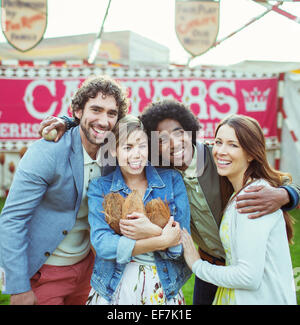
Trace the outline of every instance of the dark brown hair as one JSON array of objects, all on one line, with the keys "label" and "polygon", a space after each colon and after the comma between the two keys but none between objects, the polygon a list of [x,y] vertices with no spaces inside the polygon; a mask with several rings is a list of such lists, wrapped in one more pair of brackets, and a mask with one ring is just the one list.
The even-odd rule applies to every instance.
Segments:
[{"label": "dark brown hair", "polygon": [[[252,159],[244,175],[242,190],[250,179],[264,179],[272,186],[277,187],[281,186],[288,179],[290,183],[292,179],[290,174],[278,171],[271,167],[267,159],[265,142],[265,138],[262,130],[258,122],[253,118],[246,116],[233,114],[227,117],[220,122],[215,132],[215,138],[221,126],[227,125],[233,128],[240,145],[242,148]],[[224,199],[223,206],[225,206],[233,192],[233,188],[227,177],[221,177],[221,188]],[[292,242],[293,232],[293,219],[285,210],[283,213],[286,224],[287,236],[290,243]]]},{"label": "dark brown hair", "polygon": [[133,115],[129,114],[128,114],[118,121],[112,130],[112,135],[114,135],[115,139],[115,147],[117,148],[119,145],[120,141],[128,139],[129,135],[135,131],[143,131],[147,136],[147,134],[144,128],[143,124],[139,118]]},{"label": "dark brown hair", "polygon": [[152,131],[157,131],[157,127],[160,122],[166,119],[170,119],[175,120],[180,124],[185,131],[192,131],[192,143],[196,145],[197,133],[201,128],[198,117],[185,105],[177,100],[173,99],[165,99],[160,101],[149,104],[143,111],[140,116],[140,118],[143,123],[148,134],[150,140]]},{"label": "dark brown hair", "polygon": [[129,102],[126,91],[118,82],[108,76],[100,76],[92,77],[84,81],[81,86],[76,92],[72,100],[71,104],[74,120],[79,124],[79,120],[74,113],[79,110],[83,110],[87,102],[90,98],[94,98],[100,93],[104,96],[113,96],[116,102],[118,109],[118,119],[119,119],[125,116],[128,110]]}]

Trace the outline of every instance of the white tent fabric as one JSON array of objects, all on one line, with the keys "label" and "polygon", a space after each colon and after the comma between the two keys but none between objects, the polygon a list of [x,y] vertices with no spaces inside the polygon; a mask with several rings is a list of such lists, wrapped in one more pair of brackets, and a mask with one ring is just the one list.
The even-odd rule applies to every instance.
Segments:
[{"label": "white tent fabric", "polygon": [[[282,129],[281,152],[281,160],[280,169],[287,172],[291,173],[295,183],[300,184],[300,130],[299,126],[300,122],[300,73],[291,73],[285,74],[284,91],[284,110],[287,117],[283,121]],[[291,134],[294,133],[294,136]]]}]

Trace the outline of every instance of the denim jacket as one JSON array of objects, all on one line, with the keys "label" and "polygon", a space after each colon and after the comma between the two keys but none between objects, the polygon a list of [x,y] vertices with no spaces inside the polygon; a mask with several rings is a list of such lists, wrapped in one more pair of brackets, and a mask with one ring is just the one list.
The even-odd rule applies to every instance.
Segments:
[{"label": "denim jacket", "polygon": [[[135,244],[135,240],[119,235],[112,230],[105,220],[102,203],[105,195],[111,192],[119,193],[125,198],[131,191],[126,184],[121,173],[120,167],[117,167],[115,171],[108,175],[95,179],[90,183],[88,192],[89,216],[89,221],[91,228],[91,242],[96,252],[96,257],[91,282],[92,287],[103,297],[108,301],[110,301],[122,277],[126,264],[130,262],[132,258],[132,252]],[[190,211],[188,199],[184,183],[181,176],[177,171],[163,168],[156,168],[149,165],[145,167],[148,184],[143,200],[145,205],[151,200],[159,197],[168,202],[171,213],[179,224],[190,232]],[[178,245],[163,251],[155,251],[154,256],[158,274],[167,299],[174,297],[190,276],[191,272],[185,262],[183,256],[183,250],[182,245]]]}]

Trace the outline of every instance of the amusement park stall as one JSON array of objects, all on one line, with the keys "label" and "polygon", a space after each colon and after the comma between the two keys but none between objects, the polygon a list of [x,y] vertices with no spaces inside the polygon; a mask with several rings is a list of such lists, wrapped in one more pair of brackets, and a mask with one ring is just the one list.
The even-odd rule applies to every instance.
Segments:
[{"label": "amusement park stall", "polygon": [[280,156],[282,129],[278,130],[278,111],[283,106],[278,87],[283,80],[282,74],[275,72],[257,72],[237,71],[219,68],[207,67],[192,68],[182,67],[146,67],[104,66],[90,65],[85,62],[78,63],[63,61],[39,64],[35,61],[11,61],[0,64],[0,179],[1,195],[5,195],[9,189],[14,173],[20,158],[28,146],[39,138],[38,130],[40,121],[48,115],[71,115],[70,104],[73,93],[88,76],[106,74],[120,81],[128,90],[131,104],[130,113],[137,115],[150,103],[169,97],[179,100],[187,105],[198,117],[202,125],[202,129],[199,133],[199,140],[212,140],[216,126],[221,119],[227,115],[235,113],[248,115],[257,119],[262,127],[267,140],[268,158],[273,166],[279,167],[281,155]]},{"label": "amusement park stall", "polygon": [[300,184],[300,130],[299,126],[300,120],[300,69],[285,74],[283,78],[284,81],[283,86],[283,93],[284,91],[283,99],[279,106],[279,138],[281,142],[281,150],[280,155],[281,159],[280,164],[280,168],[283,170],[291,173],[294,181],[298,184]]}]

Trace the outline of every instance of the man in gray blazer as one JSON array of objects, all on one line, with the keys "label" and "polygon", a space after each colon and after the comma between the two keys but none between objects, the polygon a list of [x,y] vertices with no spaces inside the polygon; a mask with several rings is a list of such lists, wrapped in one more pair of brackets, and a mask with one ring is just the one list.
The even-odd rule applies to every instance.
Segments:
[{"label": "man in gray blazer", "polygon": [[4,207],[0,217],[0,267],[4,269],[6,287],[3,293],[11,294],[11,304],[85,304],[90,288],[90,279],[94,259],[90,244],[86,192],[89,181],[93,178],[101,175],[101,171],[97,157],[97,153],[107,134],[113,127],[119,118],[123,117],[128,111],[128,101],[125,91],[113,80],[107,77],[95,77],[85,81],[77,91],[72,100],[72,106],[73,116],[79,125],[66,133],[57,144],[43,139],[34,142],[29,148],[19,164]]}]

